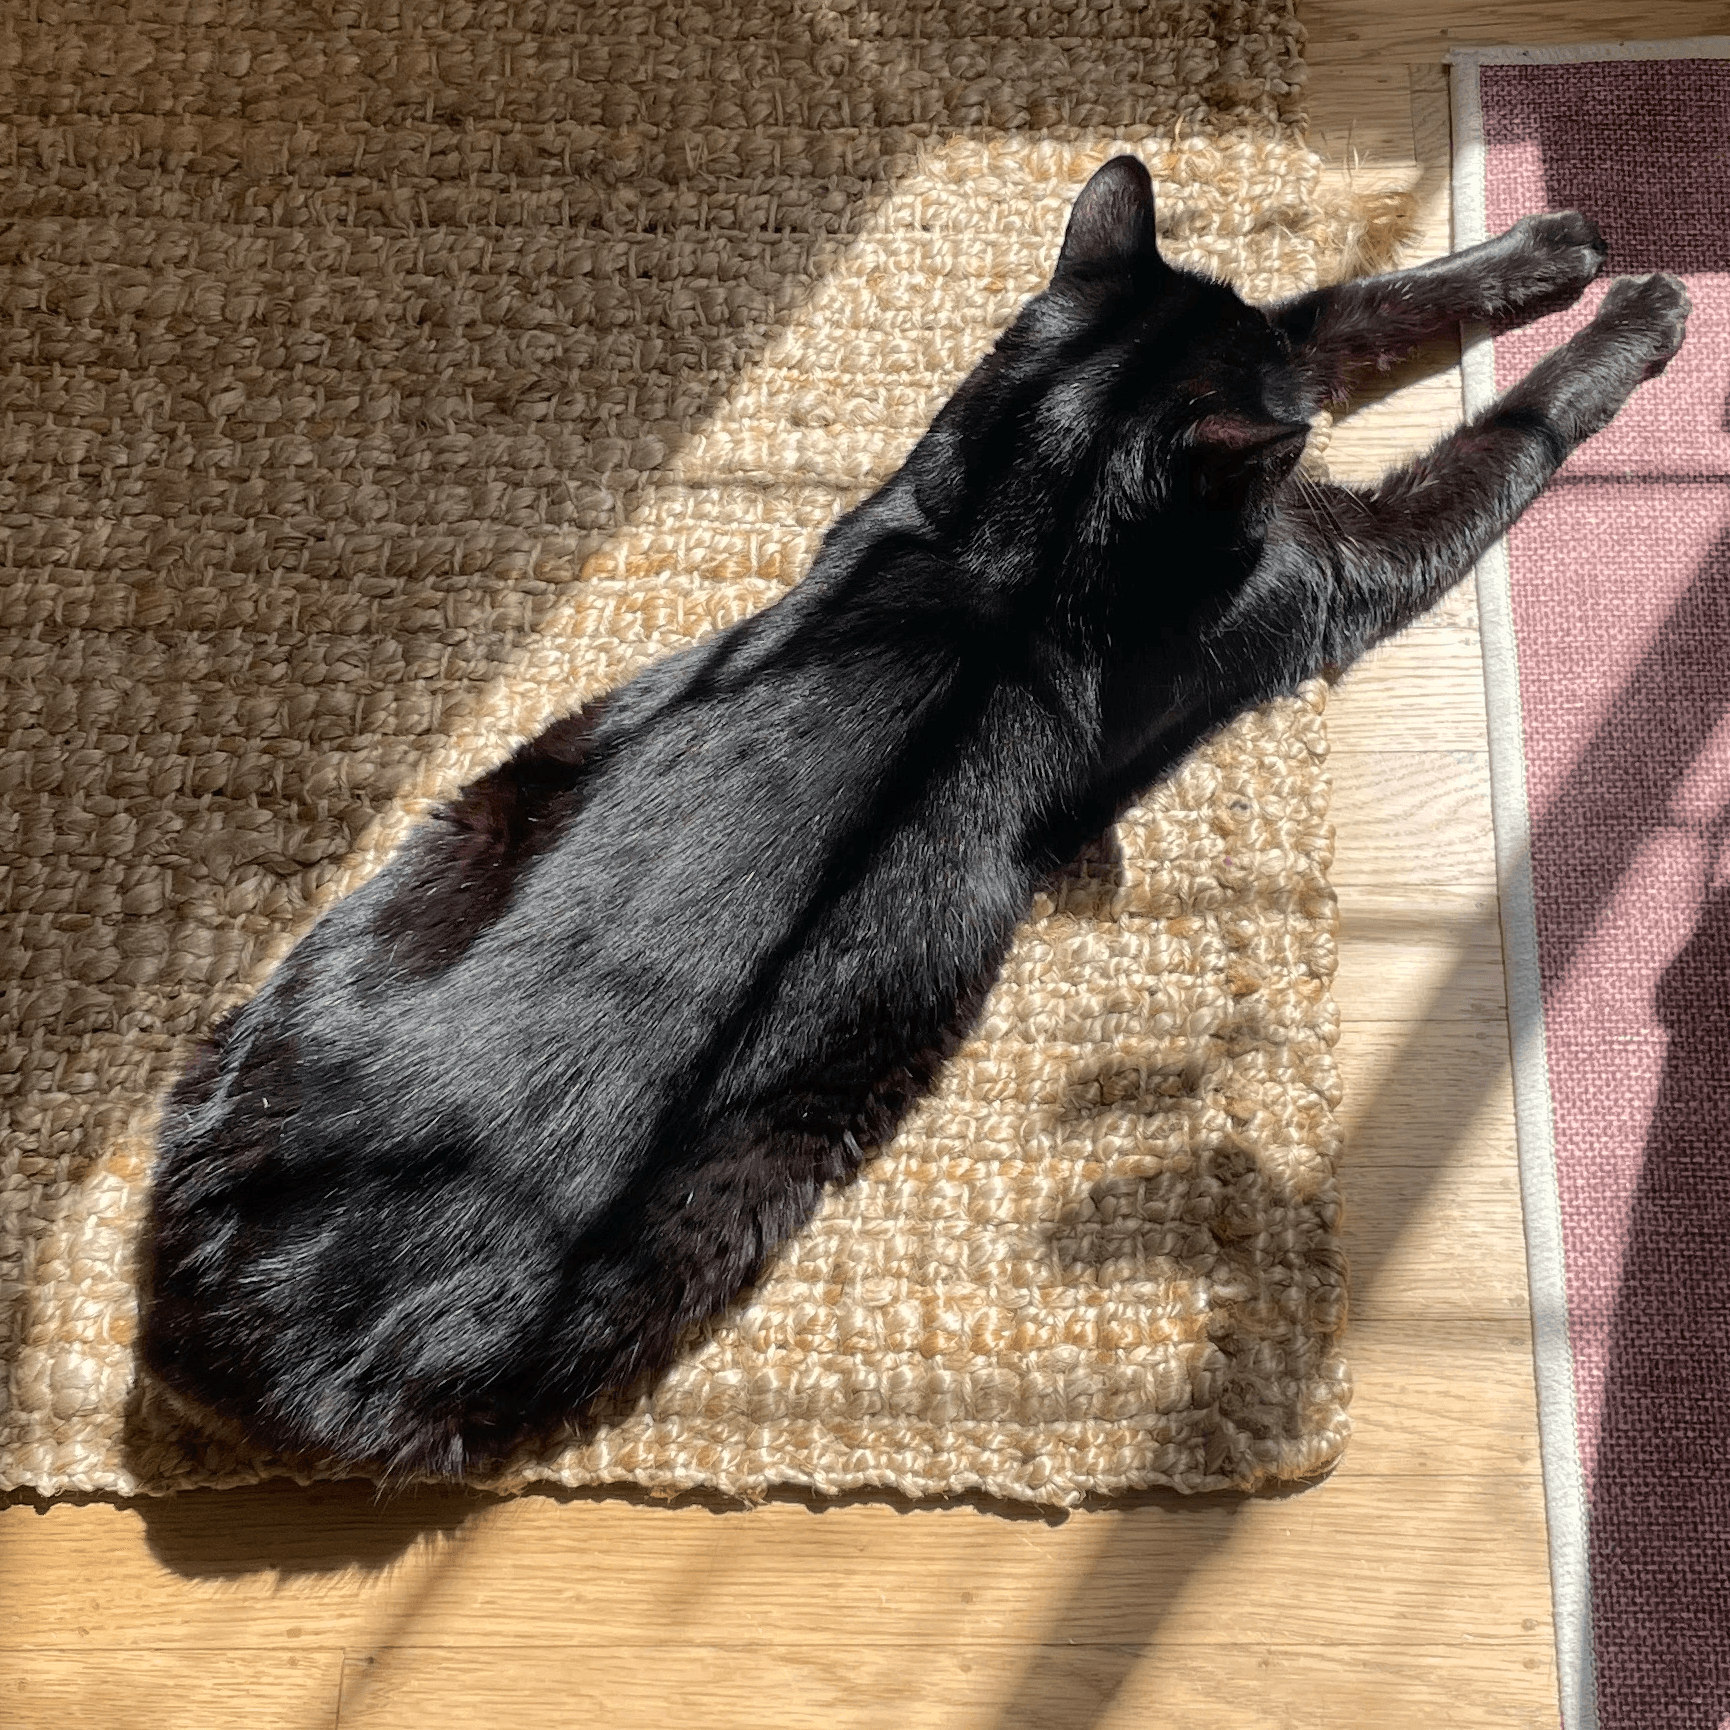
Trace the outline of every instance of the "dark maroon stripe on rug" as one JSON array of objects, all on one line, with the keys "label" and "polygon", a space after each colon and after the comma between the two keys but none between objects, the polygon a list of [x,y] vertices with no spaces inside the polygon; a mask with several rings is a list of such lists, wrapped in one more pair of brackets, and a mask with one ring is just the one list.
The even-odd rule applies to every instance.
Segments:
[{"label": "dark maroon stripe on rug", "polygon": [[[1730,1711],[1730,493],[1730,61],[1639,61],[1483,67],[1487,226],[1495,233],[1529,210],[1581,208],[1598,219],[1611,245],[1611,271],[1685,273],[1695,305],[1686,346],[1663,379],[1647,384],[1611,429],[1583,449],[1509,537],[1538,942],[1582,1461],[1587,1484],[1599,1721],[1605,1730],[1719,1730]],[[1508,385],[1588,315],[1601,290],[1581,309],[1496,342],[1497,384]]]}]

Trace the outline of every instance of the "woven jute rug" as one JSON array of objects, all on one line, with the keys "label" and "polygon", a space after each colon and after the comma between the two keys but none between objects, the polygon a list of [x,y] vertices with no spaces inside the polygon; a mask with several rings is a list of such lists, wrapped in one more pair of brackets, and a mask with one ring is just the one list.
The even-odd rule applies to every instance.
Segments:
[{"label": "woven jute rug", "polygon": [[[124,1493],[247,1480],[287,1469],[184,1430],[135,1379],[133,1271],[157,1098],[203,1028],[253,987],[322,909],[372,872],[419,814],[549,721],[671,649],[769,602],[797,578],[825,524],[885,475],[1054,258],[1069,200],[1100,160],[1128,147],[1152,166],[1169,250],[1267,297],[1346,270],[1384,245],[1398,213],[1329,191],[1298,130],[1299,34],[1284,4],[1205,0],[607,6],[518,0],[341,9],[347,24],[277,0],[92,0],[74,22],[12,22],[0,65],[10,132],[3,273],[7,939],[2,1483]],[[977,1034],[897,1141],[652,1388],[640,1390],[557,1457],[525,1460],[505,1477],[759,1492],[780,1483],[1064,1501],[1146,1485],[1241,1486],[1322,1469],[1346,1436],[1342,1266],[1335,1242],[1334,924],[1319,688],[1243,720],[1053,884],[1023,932]]]},{"label": "woven jute rug", "polygon": [[[1730,37],[1679,42],[1478,51],[1456,62],[1456,232],[1464,244],[1538,209],[1582,208],[1602,225],[1614,271],[1682,273],[1693,305],[1684,345],[1661,377],[1643,384],[1611,425],[1579,450],[1479,571],[1510,1006],[1516,1029],[1514,1076],[1564,1722],[1568,1730],[1658,1730],[1730,1723],[1730,1290],[1724,1272],[1730,1221],[1730,519]],[[1468,393],[1485,402],[1592,315],[1601,288],[1570,313],[1477,345],[1468,355]]]}]

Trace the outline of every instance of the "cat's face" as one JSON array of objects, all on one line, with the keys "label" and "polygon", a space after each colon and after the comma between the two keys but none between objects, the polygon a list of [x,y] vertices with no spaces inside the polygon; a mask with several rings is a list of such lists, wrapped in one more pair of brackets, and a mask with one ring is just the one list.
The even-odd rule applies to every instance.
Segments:
[{"label": "cat's face", "polygon": [[1312,405],[1284,335],[1226,284],[1167,264],[1155,244],[1153,193],[1146,169],[1133,158],[1119,157],[1099,169],[1076,200],[1051,285],[1028,305],[932,430],[926,452],[933,498],[989,495],[1015,519],[1033,515],[1033,500],[1043,501],[1050,527],[1085,542],[1105,540],[1120,528],[1175,515],[1231,532],[1253,523],[1300,456]]}]

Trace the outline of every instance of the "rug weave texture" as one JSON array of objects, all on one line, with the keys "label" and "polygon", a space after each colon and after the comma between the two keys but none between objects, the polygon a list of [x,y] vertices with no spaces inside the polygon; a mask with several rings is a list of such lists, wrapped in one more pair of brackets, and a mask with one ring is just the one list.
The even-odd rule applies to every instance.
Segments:
[{"label": "rug weave texture", "polygon": [[[184,1429],[135,1378],[133,1270],[156,1101],[202,1029],[251,990],[323,908],[374,872],[415,819],[547,723],[675,647],[764,606],[797,578],[826,524],[884,476],[1054,259],[1069,201],[1093,166],[1126,147],[1151,165],[1168,250],[1267,297],[1346,270],[1383,244],[1392,215],[1329,189],[1298,131],[1299,35],[1284,5],[1240,3],[591,7],[492,3],[338,7],[97,1],[10,24],[0,75],[12,140],[0,244],[0,508],[9,582],[0,690],[7,894],[0,1320],[7,1331],[0,1484],[127,1493],[236,1482],[291,1470]],[[1319,688],[1242,720],[1151,796],[1043,895],[969,1044],[898,1138],[671,1371],[557,1456],[520,1461],[502,1481],[615,1482],[757,1494],[779,1482],[1064,1501],[1159,1483],[1196,1490],[1318,1471],[1344,1444],[1343,1272],[1335,1241],[1334,912]]]}]

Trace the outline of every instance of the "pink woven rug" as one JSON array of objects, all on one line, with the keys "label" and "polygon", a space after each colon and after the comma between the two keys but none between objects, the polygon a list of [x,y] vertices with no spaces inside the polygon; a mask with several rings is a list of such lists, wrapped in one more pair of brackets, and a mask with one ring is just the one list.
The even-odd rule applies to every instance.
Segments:
[{"label": "pink woven rug", "polygon": [[[1462,55],[1455,64],[1458,244],[1465,245],[1533,210],[1579,208],[1598,219],[1610,244],[1612,273],[1684,273],[1695,305],[1682,355],[1564,470],[1481,573],[1519,1110],[1565,1715],[1569,1730],[1719,1730],[1730,1723],[1730,486],[1730,40]],[[1590,314],[1587,306],[1479,348],[1467,368],[1478,398],[1512,382]]]}]

